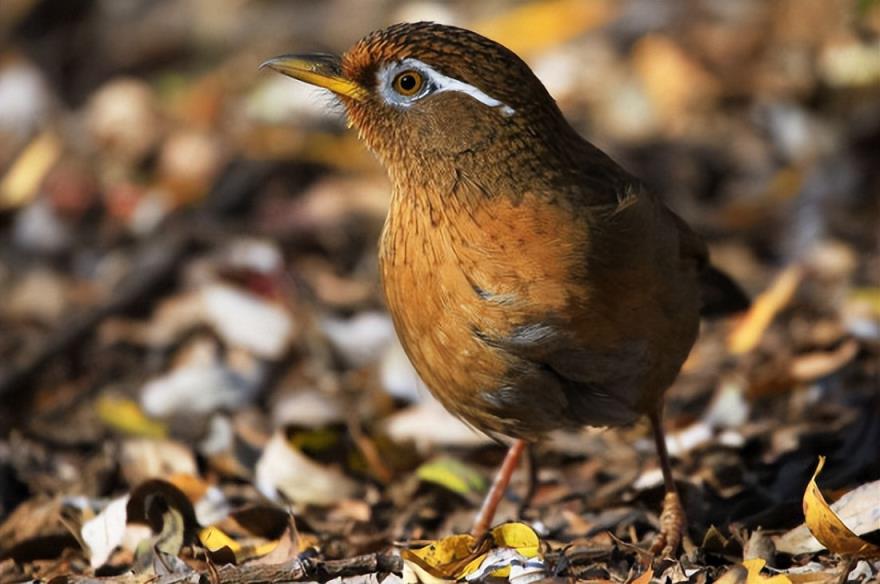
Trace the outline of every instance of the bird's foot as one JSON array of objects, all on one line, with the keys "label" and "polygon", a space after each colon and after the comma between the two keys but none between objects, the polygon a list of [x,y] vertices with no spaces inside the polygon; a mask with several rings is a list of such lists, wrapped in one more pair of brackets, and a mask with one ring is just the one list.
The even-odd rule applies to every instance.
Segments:
[{"label": "bird's foot", "polygon": [[673,491],[666,493],[663,503],[660,518],[660,532],[655,538],[650,549],[651,553],[660,559],[674,557],[682,541],[686,524],[686,515],[678,493]]}]

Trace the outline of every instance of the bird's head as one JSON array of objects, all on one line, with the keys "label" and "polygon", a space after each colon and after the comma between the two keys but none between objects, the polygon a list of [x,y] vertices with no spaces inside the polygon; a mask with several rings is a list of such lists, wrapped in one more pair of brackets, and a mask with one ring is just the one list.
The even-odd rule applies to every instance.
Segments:
[{"label": "bird's head", "polygon": [[267,61],[264,66],[305,82],[328,89],[339,97],[346,109],[350,123],[357,128],[361,137],[386,166],[446,159],[465,153],[479,152],[498,140],[514,143],[542,139],[541,126],[568,129],[555,103],[541,83],[521,59],[501,45],[466,29],[430,23],[402,23],[367,35],[340,57],[324,54],[285,55]]}]

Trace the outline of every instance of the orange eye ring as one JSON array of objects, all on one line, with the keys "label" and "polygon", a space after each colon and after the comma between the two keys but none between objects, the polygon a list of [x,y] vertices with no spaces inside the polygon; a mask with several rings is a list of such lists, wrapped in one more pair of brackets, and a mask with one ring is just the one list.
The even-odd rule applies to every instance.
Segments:
[{"label": "orange eye ring", "polygon": [[393,81],[393,89],[402,96],[410,97],[419,93],[422,89],[424,85],[424,78],[422,74],[416,70],[410,69],[402,72],[396,75]]}]

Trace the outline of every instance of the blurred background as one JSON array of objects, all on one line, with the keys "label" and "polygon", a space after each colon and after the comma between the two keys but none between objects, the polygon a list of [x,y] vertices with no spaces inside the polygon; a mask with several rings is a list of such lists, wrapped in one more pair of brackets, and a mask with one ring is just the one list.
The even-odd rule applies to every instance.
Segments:
[{"label": "blurred background", "polygon": [[[736,521],[790,527],[817,451],[829,454],[828,484],[837,487],[879,477],[880,318],[880,2],[872,0],[596,0],[403,2],[370,0],[1,0],[0,5],[0,521],[6,520],[6,547],[25,537],[9,514],[72,494],[95,500],[128,492],[147,478],[190,476],[233,501],[279,496],[303,505],[358,500],[312,530],[328,537],[357,525],[425,535],[461,528],[476,496],[468,491],[450,500],[407,482],[438,451],[488,472],[503,450],[444,415],[420,385],[397,344],[377,286],[376,245],[390,194],[383,171],[346,128],[342,110],[327,94],[257,67],[265,58],[296,51],[343,51],[367,32],[398,21],[432,20],[471,28],[507,45],[527,60],[580,132],[649,184],[709,241],[715,261],[761,300],[759,311],[739,321],[710,323],[671,396],[670,425],[684,432],[699,427],[703,441],[681,442],[675,453],[685,476],[701,476],[699,527]],[[561,438],[542,454],[554,467],[542,474],[546,524],[577,531],[572,518],[545,511],[585,486],[598,496],[572,511],[586,517],[605,501],[655,504],[661,493],[644,428]],[[328,480],[304,487],[276,470],[290,467]],[[434,497],[405,516],[400,492]],[[601,474],[587,458],[615,462]],[[32,537],[64,528],[41,524]],[[340,554],[362,549],[347,541]]]}]

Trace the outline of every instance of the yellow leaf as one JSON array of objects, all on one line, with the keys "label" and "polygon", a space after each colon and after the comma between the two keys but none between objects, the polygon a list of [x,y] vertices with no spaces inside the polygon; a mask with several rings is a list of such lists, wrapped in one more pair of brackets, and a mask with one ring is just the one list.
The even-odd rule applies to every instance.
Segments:
[{"label": "yellow leaf", "polygon": [[[492,548],[512,548],[525,558],[532,558],[538,556],[540,541],[533,529],[524,523],[514,522],[500,525],[492,529]],[[479,569],[488,554],[482,554],[470,562],[456,574],[459,579],[467,576]],[[505,578],[509,576],[511,567],[507,566],[492,572],[492,576],[498,578]]]},{"label": "yellow leaf", "polygon": [[758,344],[777,313],[789,303],[801,281],[803,276],[803,268],[798,265],[792,265],[780,274],[768,289],[759,295],[754,301],[750,309],[731,332],[727,340],[728,350],[734,354],[743,354],[749,352]]},{"label": "yellow leaf", "polygon": [[492,532],[496,547],[507,547],[515,549],[522,555],[527,558],[537,557],[540,544],[540,539],[531,527],[523,523],[515,522],[503,524],[494,528]]},{"label": "yellow leaf", "polygon": [[[467,534],[449,536],[422,548],[414,550],[402,550],[401,555],[422,582],[437,584],[441,582],[459,580],[476,571],[484,561],[490,549],[503,547],[515,549],[519,554],[527,558],[536,557],[539,552],[540,541],[537,535],[528,525],[521,523],[506,523],[494,528],[491,533],[492,537],[487,539],[479,549],[475,549],[476,543],[473,537]],[[506,577],[509,573],[509,566],[495,571],[492,575],[496,577]]]},{"label": "yellow leaf", "polygon": [[422,481],[439,485],[466,498],[482,493],[486,488],[486,480],[482,475],[463,463],[455,459],[447,457],[440,457],[427,462],[419,467],[416,472],[417,477]]},{"label": "yellow leaf", "polygon": [[407,552],[423,560],[431,566],[439,568],[443,567],[458,561],[471,555],[471,547],[474,543],[473,537],[467,534],[453,535],[439,540],[424,547],[414,550],[406,550]]},{"label": "yellow leaf", "polygon": [[225,547],[229,549],[233,552],[238,552],[241,548],[240,544],[231,538],[218,528],[214,527],[206,527],[201,530],[198,535],[200,541],[204,547],[211,551],[216,551]]},{"label": "yellow leaf", "polygon": [[615,11],[615,3],[604,0],[542,0],[525,3],[499,16],[474,25],[474,30],[504,45],[516,53],[525,56],[538,53],[568,40],[591,29],[599,27],[610,21]]},{"label": "yellow leaf", "polygon": [[253,556],[258,557],[265,556],[273,551],[277,548],[279,544],[279,540],[269,540],[265,542],[254,546],[253,551]]},{"label": "yellow leaf", "polygon": [[167,432],[166,426],[160,422],[147,417],[140,408],[137,403],[131,400],[114,396],[103,395],[98,400],[96,406],[98,417],[105,425],[113,429],[126,434],[151,438],[161,438],[166,436]]},{"label": "yellow leaf", "polygon": [[249,560],[267,555],[277,548],[279,544],[279,540],[268,540],[244,545],[228,536],[225,532],[216,527],[211,526],[202,529],[198,535],[199,540],[205,548],[212,552],[217,552],[226,548],[233,554],[237,563]]},{"label": "yellow leaf", "polygon": [[454,581],[458,578],[463,566],[468,566],[477,559],[482,560],[488,550],[488,546],[484,545],[479,549],[474,549],[475,541],[473,537],[467,534],[449,536],[424,547],[414,550],[402,550],[401,556],[419,576],[421,582],[446,581]]},{"label": "yellow leaf", "polygon": [[[537,557],[539,551],[540,541],[537,535],[531,527],[523,523],[513,522],[503,524],[493,528],[492,533],[495,548],[505,547],[514,549],[521,555],[527,558]],[[492,576],[498,578],[507,578],[510,573],[510,566],[493,571]],[[469,574],[479,567],[481,563],[477,563],[469,571],[470,565],[463,571],[463,575]]]},{"label": "yellow leaf", "polygon": [[835,553],[849,555],[875,555],[880,554],[880,547],[865,541],[851,531],[829,506],[816,483],[816,478],[824,467],[825,457],[820,455],[817,467],[805,491],[803,499],[803,509],[807,526],[815,538],[829,550]]},{"label": "yellow leaf", "polygon": [[792,584],[791,580],[785,575],[780,574],[770,577],[761,576],[761,571],[766,563],[764,559],[757,558],[744,561],[743,566],[747,569],[748,573],[747,577],[746,584]]},{"label": "yellow leaf", "polygon": [[31,200],[48,172],[54,166],[61,154],[62,148],[60,141],[55,135],[49,132],[44,132],[29,143],[15,161],[0,184],[0,210],[20,207]]}]

